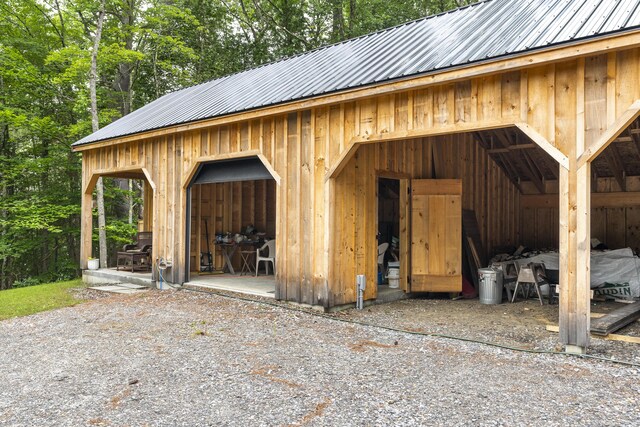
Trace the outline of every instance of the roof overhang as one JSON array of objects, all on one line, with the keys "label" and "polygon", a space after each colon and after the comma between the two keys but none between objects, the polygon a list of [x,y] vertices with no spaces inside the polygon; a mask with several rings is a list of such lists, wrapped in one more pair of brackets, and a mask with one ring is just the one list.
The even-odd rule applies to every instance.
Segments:
[{"label": "roof overhang", "polygon": [[425,87],[539,66],[554,63],[567,61],[600,53],[605,53],[638,47],[640,46],[640,28],[632,29],[537,49],[449,68],[387,81],[360,87],[293,101],[196,121],[88,143],[80,145],[72,145],[72,151],[79,152],[144,139],[157,137],[269,116],[303,110],[332,104]]}]

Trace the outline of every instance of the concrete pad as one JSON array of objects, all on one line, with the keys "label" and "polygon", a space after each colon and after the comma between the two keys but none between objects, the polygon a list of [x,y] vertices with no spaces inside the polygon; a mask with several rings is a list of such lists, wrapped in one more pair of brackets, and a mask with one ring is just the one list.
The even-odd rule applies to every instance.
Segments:
[{"label": "concrete pad", "polygon": [[116,293],[121,294],[129,294],[138,293],[146,291],[145,287],[132,288],[131,286],[135,286],[137,285],[125,284],[107,285],[103,286],[89,287],[91,289],[106,292]]},{"label": "concrete pad", "polygon": [[218,290],[234,292],[268,298],[275,298],[275,280],[273,276],[243,276],[224,274],[222,275],[206,275],[194,276],[190,282],[185,283],[184,287],[189,289],[202,290]]},{"label": "concrete pad", "polygon": [[118,286],[130,289],[148,289],[144,286],[135,284],[127,283],[120,283],[116,285]]},{"label": "concrete pad", "polygon": [[152,276],[150,272],[134,272],[112,269],[101,269],[97,270],[83,270],[83,280],[85,284],[97,286],[107,284],[114,284],[118,285],[123,283],[139,285],[145,287],[150,288],[155,286],[155,282],[152,280]]}]

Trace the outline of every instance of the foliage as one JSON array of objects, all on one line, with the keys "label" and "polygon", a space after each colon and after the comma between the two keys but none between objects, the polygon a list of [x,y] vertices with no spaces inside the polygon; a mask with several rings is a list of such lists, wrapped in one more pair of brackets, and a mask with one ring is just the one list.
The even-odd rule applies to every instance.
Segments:
[{"label": "foliage", "polygon": [[0,320],[32,314],[53,309],[75,305],[82,302],[69,293],[69,289],[74,288],[83,287],[82,280],[72,280],[74,281],[43,284],[39,284],[32,286],[0,291]]},{"label": "foliage", "polygon": [[[19,283],[69,277],[78,275],[79,217],[81,176],[80,157],[70,151],[70,144],[91,132],[89,81],[90,59],[100,0],[0,0],[0,289]],[[98,55],[98,106],[101,127],[125,114],[171,91],[335,42],[469,3],[468,0],[105,0],[106,17]],[[119,180],[105,180],[108,237],[112,261],[117,247],[134,236],[136,219],[141,212],[140,185],[130,193]],[[129,223],[129,205],[134,203],[133,214]]]}]

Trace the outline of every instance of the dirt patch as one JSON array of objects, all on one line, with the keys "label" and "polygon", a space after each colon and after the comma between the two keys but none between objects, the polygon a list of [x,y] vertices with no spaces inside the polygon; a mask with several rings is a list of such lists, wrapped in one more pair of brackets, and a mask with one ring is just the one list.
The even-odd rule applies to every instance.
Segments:
[{"label": "dirt patch", "polygon": [[278,383],[283,384],[289,387],[296,388],[301,387],[301,384],[290,381],[276,376],[274,373],[280,369],[278,366],[264,366],[252,370],[251,374],[260,376],[274,382]]},{"label": "dirt patch", "polygon": [[391,344],[385,344],[370,340],[361,340],[357,342],[349,345],[350,349],[357,352],[364,352],[367,347],[382,348],[392,348],[398,344],[396,340],[395,345]]},{"label": "dirt patch", "polygon": [[286,427],[298,427],[307,424],[314,419],[322,416],[326,408],[332,403],[330,399],[324,398],[322,402],[318,403],[313,410],[305,415],[300,421],[296,423],[290,424]]}]

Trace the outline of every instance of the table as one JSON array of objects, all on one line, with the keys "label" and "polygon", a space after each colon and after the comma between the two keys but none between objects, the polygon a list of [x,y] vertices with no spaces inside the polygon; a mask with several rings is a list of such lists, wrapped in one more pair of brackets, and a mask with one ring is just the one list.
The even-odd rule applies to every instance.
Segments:
[{"label": "table", "polygon": [[249,246],[255,249],[259,244],[258,242],[250,241],[244,241],[239,243],[234,242],[226,243],[216,243],[215,246],[220,248],[223,256],[223,263],[222,270],[224,273],[225,269],[231,274],[235,275],[236,273],[234,268],[232,264],[232,259],[237,249],[242,246],[246,247]]},{"label": "table", "polygon": [[238,243],[232,242],[234,243],[216,243],[215,246],[219,248],[222,253],[223,257],[223,265],[221,270],[224,272],[226,268],[229,273],[234,275],[236,274],[232,264],[231,260],[236,251],[238,247]]}]

